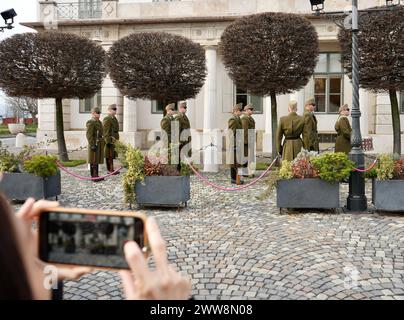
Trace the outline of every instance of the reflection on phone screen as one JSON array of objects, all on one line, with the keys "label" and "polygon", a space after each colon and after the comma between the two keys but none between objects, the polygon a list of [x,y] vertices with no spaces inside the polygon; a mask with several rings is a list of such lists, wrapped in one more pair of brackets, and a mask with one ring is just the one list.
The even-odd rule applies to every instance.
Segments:
[{"label": "reflection on phone screen", "polygon": [[47,243],[41,243],[40,249],[42,258],[49,262],[81,265],[98,266],[116,268],[128,268],[126,261],[123,254],[123,245],[129,240],[137,241],[140,247],[143,247],[143,222],[140,218],[118,216],[98,215],[92,215],[50,212],[46,214],[47,218],[45,221],[41,221],[41,235],[46,237]]}]

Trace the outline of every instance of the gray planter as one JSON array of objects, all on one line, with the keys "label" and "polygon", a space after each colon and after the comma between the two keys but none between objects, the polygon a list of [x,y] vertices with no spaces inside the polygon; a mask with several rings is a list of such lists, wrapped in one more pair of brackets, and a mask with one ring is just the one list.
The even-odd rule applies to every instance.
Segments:
[{"label": "gray planter", "polygon": [[392,211],[399,211],[404,212],[404,180],[380,180],[372,179],[372,202],[377,210]]},{"label": "gray planter", "polygon": [[289,180],[279,180],[277,183],[277,206],[280,208],[316,208],[323,209],[338,208],[340,207],[339,196],[339,183],[332,183],[319,179],[291,179]]},{"label": "gray planter", "polygon": [[136,200],[139,205],[146,206],[170,206],[177,207],[181,205],[187,205],[187,202],[190,198],[190,176],[147,176],[143,183],[137,182],[135,187],[136,193]]},{"label": "gray planter", "polygon": [[56,175],[44,178],[28,173],[4,173],[0,183],[0,189],[9,199],[16,200],[25,200],[30,197],[37,199],[44,199],[57,196],[61,194],[61,180],[60,171]]}]

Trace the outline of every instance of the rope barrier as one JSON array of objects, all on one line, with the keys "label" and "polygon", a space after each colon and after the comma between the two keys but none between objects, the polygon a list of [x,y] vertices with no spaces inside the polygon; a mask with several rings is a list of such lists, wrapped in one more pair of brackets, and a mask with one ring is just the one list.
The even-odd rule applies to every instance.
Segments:
[{"label": "rope barrier", "polygon": [[354,168],[353,171],[364,173],[365,173],[373,169],[375,166],[378,160],[379,159],[375,159],[369,168],[365,169]]},{"label": "rope barrier", "polygon": [[100,177],[91,177],[81,176],[70,171],[65,167],[57,160],[56,159],[56,163],[59,168],[66,173],[80,180],[92,181],[107,178],[115,174],[124,168],[122,167],[121,167],[117,169],[113,172],[107,174],[107,175]]},{"label": "rope barrier", "polygon": [[270,165],[259,177],[247,184],[240,187],[231,188],[225,187],[215,184],[211,182],[197,171],[188,160],[188,158],[184,158],[196,176],[206,184],[216,189],[229,192],[242,190],[247,188],[253,185],[263,178],[272,168],[273,166],[276,162],[279,157],[280,156],[277,156]]}]

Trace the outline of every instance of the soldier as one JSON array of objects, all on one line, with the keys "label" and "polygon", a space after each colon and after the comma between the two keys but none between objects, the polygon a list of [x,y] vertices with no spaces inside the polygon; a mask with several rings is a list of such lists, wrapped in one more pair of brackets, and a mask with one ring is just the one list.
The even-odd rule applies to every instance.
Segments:
[{"label": "soldier", "polygon": [[304,148],[310,151],[319,151],[319,141],[317,127],[317,120],[314,114],[315,107],[316,107],[315,101],[313,98],[306,101],[304,114],[303,115],[304,120],[303,141]]},{"label": "soldier", "polygon": [[[86,122],[86,126],[87,130],[86,134],[88,142],[88,162],[90,165],[90,169],[91,177],[99,177],[99,164],[102,164],[104,156],[103,153],[104,149],[103,132],[103,127],[101,121],[99,120],[101,112],[99,107],[94,107],[91,111],[92,118]],[[97,182],[103,180],[105,180],[101,178],[92,181]]]},{"label": "soldier", "polygon": [[340,115],[335,125],[335,129],[337,133],[337,136],[335,146],[335,152],[343,152],[349,154],[351,150],[351,135],[352,129],[348,117],[350,113],[350,110],[347,103],[339,108]]},{"label": "soldier", "polygon": [[[187,109],[187,105],[186,101],[181,101],[179,104],[178,111],[179,111],[177,116],[176,119],[179,123],[179,130],[180,140],[179,153],[181,157],[181,151],[185,145],[188,145],[189,150],[188,151],[186,155],[189,159],[192,155],[191,139],[190,128],[190,122],[187,116],[186,115]],[[180,172],[181,168],[181,164],[178,164],[178,169]]]},{"label": "soldier", "polygon": [[237,172],[239,165],[237,162],[237,151],[241,150],[236,146],[239,145],[239,141],[236,141],[236,137],[237,131],[242,129],[242,125],[240,117],[242,113],[241,114],[242,107],[242,103],[239,103],[233,107],[233,113],[231,117],[228,121],[228,129],[232,130],[232,135],[234,140],[233,153],[234,158],[230,168],[231,179],[231,183],[236,184],[243,184],[243,182],[239,180],[238,172]]},{"label": "soldier", "polygon": [[253,135],[254,139],[255,137],[255,121],[252,116],[253,112],[253,108],[252,104],[247,104],[244,108],[244,113],[241,117],[242,127],[244,131],[244,156],[248,159],[247,163],[242,166],[249,169],[243,171],[243,177],[247,176],[251,178],[254,177],[254,171],[251,167],[255,161],[255,144],[254,146],[255,139],[251,141],[253,145],[249,145],[248,134],[250,129],[254,131]]},{"label": "soldier", "polygon": [[[114,172],[113,160],[118,156],[115,150],[115,141],[119,139],[119,124],[116,115],[117,109],[116,104],[113,104],[108,107],[108,114],[103,120],[103,130],[104,134],[105,150],[104,150],[106,162],[107,171],[110,173]],[[114,174],[118,174],[118,172]]]},{"label": "soldier", "polygon": [[[288,109],[289,113],[287,116],[281,117],[277,130],[276,139],[276,145],[278,153],[282,155],[282,159],[285,160],[292,161],[297,155],[301,151],[303,144],[301,137],[300,137],[303,131],[304,126],[304,122],[303,117],[296,114],[297,108],[297,102],[292,100],[289,103]],[[283,145],[282,144],[282,140],[283,136],[285,137]]]},{"label": "soldier", "polygon": [[163,118],[160,123],[161,128],[163,132],[161,133],[165,132],[167,141],[166,140],[167,146],[168,147],[169,147],[171,143],[171,121],[173,121],[175,120],[174,116],[175,112],[174,111],[174,106],[176,106],[172,103],[173,104],[170,104],[165,107],[166,113],[166,114]]}]

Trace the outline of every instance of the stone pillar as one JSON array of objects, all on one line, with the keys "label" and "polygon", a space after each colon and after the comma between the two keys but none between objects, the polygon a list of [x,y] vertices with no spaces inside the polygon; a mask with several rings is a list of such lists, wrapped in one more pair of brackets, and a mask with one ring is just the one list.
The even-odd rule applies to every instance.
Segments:
[{"label": "stone pillar", "polygon": [[362,137],[367,137],[369,134],[369,115],[370,103],[369,99],[368,94],[364,89],[360,89],[359,93],[360,105],[361,112],[360,125],[361,129]]},{"label": "stone pillar", "polygon": [[123,122],[123,97],[119,91],[114,85],[111,80],[109,76],[104,79],[101,91],[102,116],[104,118],[107,114],[108,106],[112,104],[116,104],[117,108],[117,112],[116,116],[119,122],[120,131],[122,130]]},{"label": "stone pillar", "polygon": [[106,19],[115,18],[117,17],[117,13],[118,5],[119,0],[102,0],[102,19]]},{"label": "stone pillar", "polygon": [[129,99],[128,97],[124,97],[123,106],[123,131],[120,135],[123,142],[128,143],[136,147],[141,147],[142,143],[142,139],[141,135],[137,130],[137,105],[136,100]]},{"label": "stone pillar", "polygon": [[264,97],[264,111],[265,131],[263,135],[263,152],[270,153],[272,152],[272,145],[271,116],[271,99],[268,95],[267,97]]},{"label": "stone pillar", "polygon": [[[216,119],[215,115],[217,111],[217,99],[216,70],[217,50],[217,46],[207,46],[205,50],[207,69],[207,76],[204,88],[204,105],[203,138],[202,146],[206,146],[212,143],[217,146],[219,145],[216,129]],[[207,147],[203,153],[204,169],[205,172],[218,172],[218,148],[212,147]]]}]

